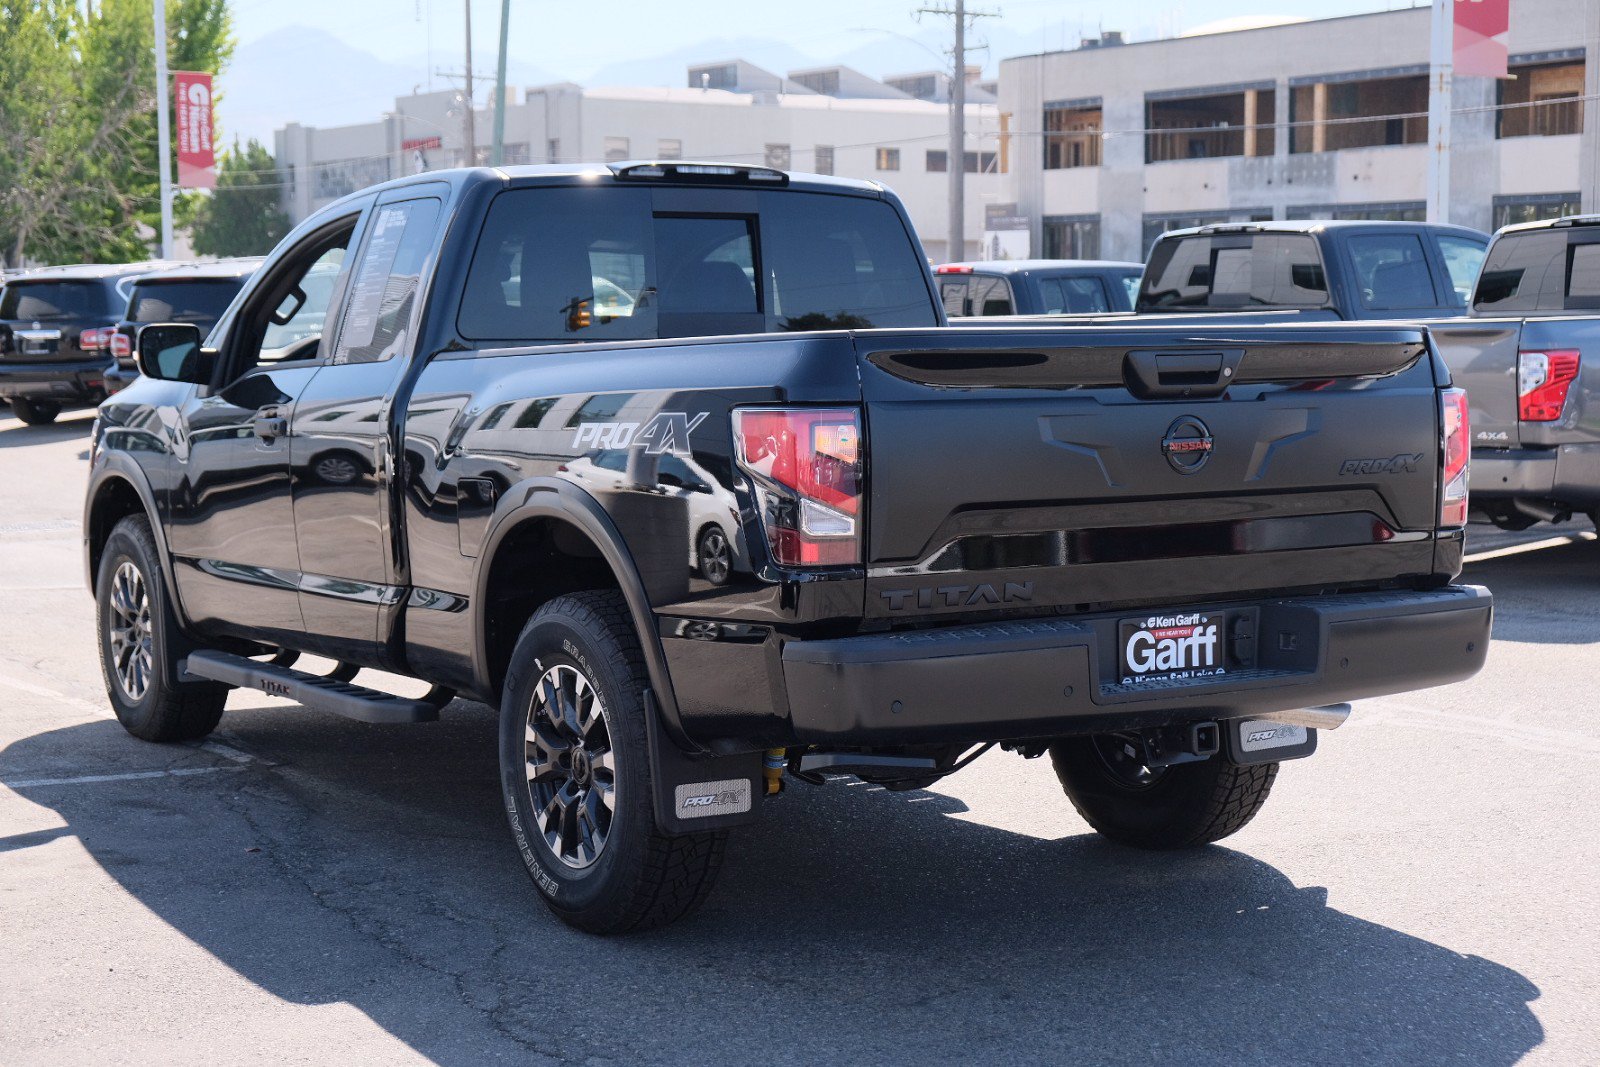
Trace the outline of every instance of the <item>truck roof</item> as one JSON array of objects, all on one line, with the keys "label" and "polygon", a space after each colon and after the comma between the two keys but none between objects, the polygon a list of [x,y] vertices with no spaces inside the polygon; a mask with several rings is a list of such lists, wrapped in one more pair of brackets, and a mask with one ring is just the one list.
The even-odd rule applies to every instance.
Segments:
[{"label": "truck roof", "polygon": [[1521,232],[1566,227],[1591,226],[1600,225],[1600,214],[1564,215],[1556,218],[1509,225],[1501,228],[1497,233]]},{"label": "truck roof", "polygon": [[72,264],[37,268],[7,280],[13,283],[57,280],[62,281],[80,281],[110,279],[117,279],[149,273],[154,270],[168,268],[177,265],[166,261],[148,261],[141,263],[119,264]]},{"label": "truck roof", "polygon": [[881,182],[799,172],[788,172],[762,166],[698,160],[630,160],[610,163],[565,163],[443,169],[395,179],[348,194],[328,207],[390,189],[419,184],[444,182],[456,187],[482,182],[504,183],[508,179],[519,184],[571,184],[574,179],[615,184],[667,184],[729,186],[748,188],[779,188],[881,198],[888,190]]},{"label": "truck roof", "polygon": [[1447,224],[1384,220],[1330,219],[1308,219],[1213,223],[1200,226],[1166,231],[1161,236],[1165,238],[1232,233],[1298,233],[1311,234],[1352,229],[1411,229],[1424,228],[1441,232],[1487,239],[1487,234],[1469,227]]},{"label": "truck roof", "polygon": [[1064,271],[1127,270],[1142,273],[1143,264],[1139,262],[1078,259],[1018,259],[1020,260],[962,261],[939,264],[939,268],[961,268],[965,271],[999,274],[1013,274],[1037,271]]},{"label": "truck roof", "polygon": [[265,257],[236,257],[204,262],[194,262],[160,267],[140,275],[139,281],[184,281],[210,279],[231,279],[248,277],[260,267]]}]

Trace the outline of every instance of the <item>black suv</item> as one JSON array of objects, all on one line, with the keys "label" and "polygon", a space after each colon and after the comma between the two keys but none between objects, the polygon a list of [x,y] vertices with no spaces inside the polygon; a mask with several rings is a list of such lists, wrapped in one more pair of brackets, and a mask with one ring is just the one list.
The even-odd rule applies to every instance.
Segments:
[{"label": "black suv", "polygon": [[203,335],[208,334],[236,295],[261,264],[261,257],[221,259],[209,262],[184,264],[157,270],[139,277],[133,283],[125,311],[109,337],[109,351],[114,360],[106,370],[105,387],[107,393],[115,393],[137,378],[135,354],[139,329],[148,323],[190,323],[199,327]]},{"label": "black suv", "polygon": [[66,403],[96,403],[106,396],[105,380],[113,324],[122,316],[134,278],[151,271],[156,263],[115,265],[78,265],[44,268],[8,280],[0,297],[0,399],[8,400],[15,415],[26,424],[41,424],[53,421]]}]

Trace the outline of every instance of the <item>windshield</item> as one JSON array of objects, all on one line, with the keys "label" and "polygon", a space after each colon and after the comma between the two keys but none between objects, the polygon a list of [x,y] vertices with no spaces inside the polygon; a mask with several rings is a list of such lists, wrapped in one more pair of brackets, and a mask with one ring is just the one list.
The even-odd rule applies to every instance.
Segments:
[{"label": "windshield", "polygon": [[168,280],[136,283],[130,302],[128,319],[138,323],[155,323],[176,322],[197,324],[208,330],[219,318],[241,286],[242,280],[209,280],[176,281]]},{"label": "windshield", "polygon": [[938,320],[916,244],[891,205],[870,198],[774,191],[739,197],[739,210],[658,210],[650,188],[529,187],[500,194],[488,213],[463,294],[458,327],[469,338],[525,341],[590,341],[887,326],[933,326]]},{"label": "windshield", "polygon": [[79,281],[14,281],[7,284],[0,298],[0,319],[45,321],[67,319],[92,319],[109,317],[112,312],[106,286],[96,280]]},{"label": "windshield", "polygon": [[1308,234],[1217,234],[1161,240],[1153,250],[1139,301],[1139,308],[1196,309],[1270,307],[1299,308],[1324,306],[1328,300],[1327,285],[1316,240]]}]

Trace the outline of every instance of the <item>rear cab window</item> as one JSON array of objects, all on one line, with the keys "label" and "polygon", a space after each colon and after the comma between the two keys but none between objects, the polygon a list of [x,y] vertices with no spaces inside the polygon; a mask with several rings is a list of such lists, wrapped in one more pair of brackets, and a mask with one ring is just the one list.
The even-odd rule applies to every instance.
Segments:
[{"label": "rear cab window", "polygon": [[1474,312],[1497,314],[1600,309],[1600,233],[1571,226],[1502,235],[1492,244],[1477,281],[1472,304]]},{"label": "rear cab window", "polygon": [[1042,303],[1042,311],[1046,314],[1104,313],[1110,310],[1105,287],[1100,278],[1092,275],[1042,277],[1038,282]]},{"label": "rear cab window", "polygon": [[937,325],[937,313],[916,244],[891,205],[873,198],[792,191],[762,191],[736,201],[756,209],[729,212],[658,210],[649,187],[603,186],[536,186],[504,191],[491,204],[468,274],[457,326],[467,339],[528,343],[627,340],[740,333]]},{"label": "rear cab window", "polygon": [[171,279],[136,283],[131,294],[128,311],[128,320],[135,323],[158,323],[177,322],[198,324],[208,327],[216,322],[243,285],[243,279],[209,279],[181,280]]},{"label": "rear cab window", "polygon": [[1265,307],[1310,308],[1328,305],[1327,278],[1316,238],[1301,234],[1227,234],[1191,236],[1157,242],[1145,274],[1138,305],[1140,310],[1159,308],[1174,310]]},{"label": "rear cab window", "polygon": [[109,284],[96,280],[61,280],[57,281],[13,281],[6,285],[0,298],[0,319],[49,321],[105,318],[114,314]]},{"label": "rear cab window", "polygon": [[1370,310],[1391,310],[1436,307],[1438,301],[1422,240],[1417,233],[1387,232],[1375,234],[1356,234],[1348,237],[1346,244],[1352,267],[1352,276],[1363,307]]},{"label": "rear cab window", "polygon": [[1440,235],[1437,239],[1439,251],[1449,276],[1452,302],[1455,307],[1465,307],[1470,299],[1487,250],[1487,244],[1483,241],[1455,235]]}]

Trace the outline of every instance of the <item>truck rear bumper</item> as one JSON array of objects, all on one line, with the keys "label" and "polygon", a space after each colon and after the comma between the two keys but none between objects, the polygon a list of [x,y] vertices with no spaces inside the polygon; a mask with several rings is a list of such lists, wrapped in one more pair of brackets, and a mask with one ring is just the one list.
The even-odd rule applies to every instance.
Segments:
[{"label": "truck rear bumper", "polygon": [[0,398],[21,397],[37,400],[60,400],[64,401],[98,399],[103,397],[108,360],[52,363],[20,363],[0,362]]},{"label": "truck rear bumper", "polygon": [[1588,512],[1600,507],[1600,445],[1570,444],[1550,448],[1474,449],[1472,455],[1470,494],[1475,511],[1502,512],[1517,501],[1559,505],[1568,510]]},{"label": "truck rear bumper", "polygon": [[1117,684],[1116,621],[1130,614],[1080,620],[1035,620],[791,643],[783,648],[782,665],[794,737],[801,743],[862,746],[1042,738],[1199,719],[1228,719],[1315,706],[1445,684],[1469,677],[1483,666],[1490,633],[1492,597],[1482,586],[1451,586],[1442,589],[1293,598],[1249,605],[1260,609],[1256,666],[1198,683],[1133,687]]}]

